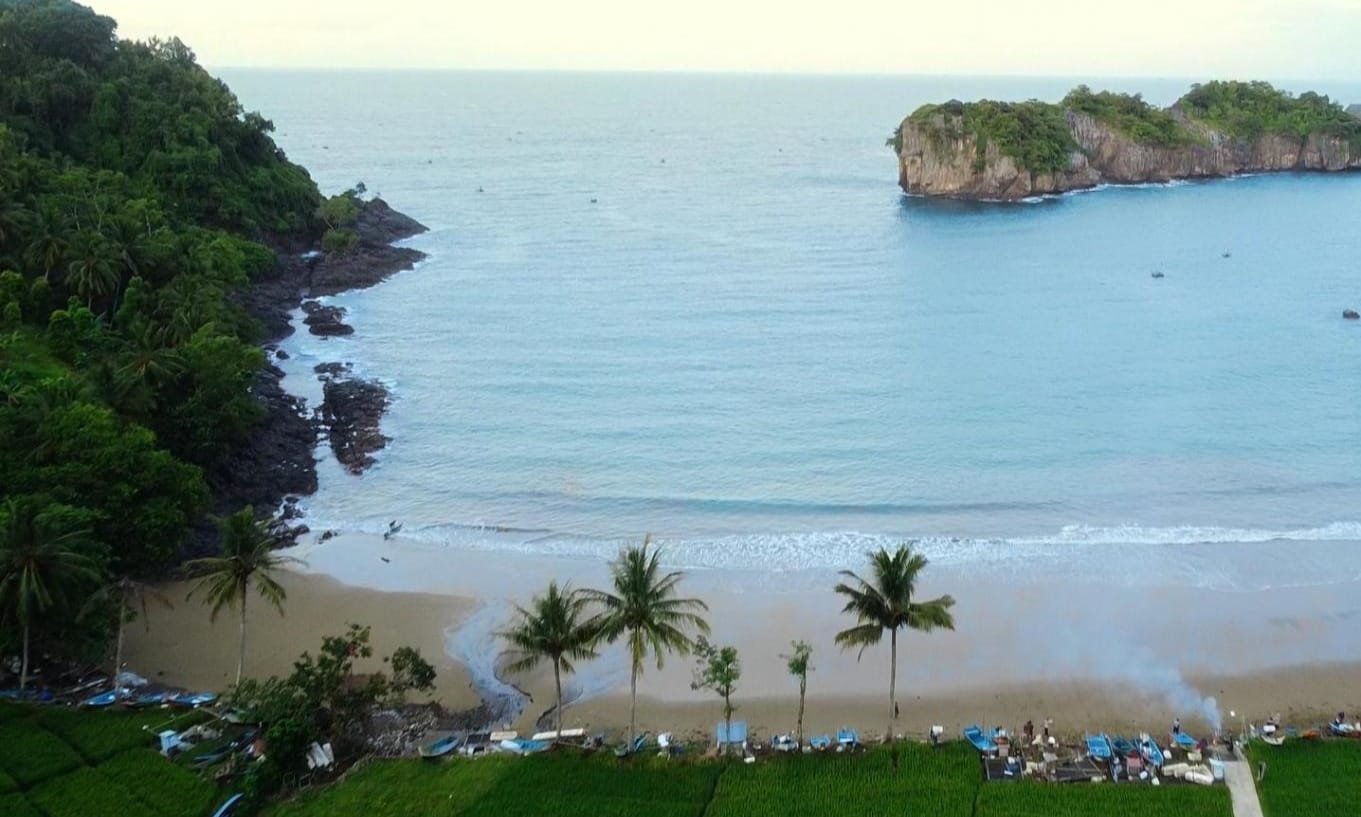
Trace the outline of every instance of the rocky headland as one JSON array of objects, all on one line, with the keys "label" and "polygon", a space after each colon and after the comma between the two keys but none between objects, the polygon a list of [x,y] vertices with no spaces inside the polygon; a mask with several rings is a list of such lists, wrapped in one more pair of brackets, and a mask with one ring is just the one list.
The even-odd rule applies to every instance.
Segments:
[{"label": "rocky headland", "polygon": [[354,379],[347,364],[336,362],[317,367],[324,383],[325,404],[314,409],[282,387],[283,372],[272,361],[287,357],[276,345],[294,331],[290,317],[301,305],[309,331],[320,336],[347,335],[354,330],[343,321],[344,309],[319,303],[315,298],[372,286],[401,271],[411,269],[425,254],[393,243],[426,231],[426,226],[392,209],[381,197],[361,203],[351,228],[357,239],[354,246],[342,252],[324,252],[317,239],[279,239],[273,242],[278,261],[271,275],[255,282],[238,300],[263,327],[261,344],[268,358],[252,389],[265,414],[249,439],[209,475],[218,509],[232,509],[248,503],[260,510],[284,506],[284,518],[290,518],[292,502],[317,490],[315,450],[320,440],[328,438],[343,466],[357,474],[373,462],[372,453],[387,443],[377,426],[391,399],[380,382]]},{"label": "rocky headland", "polygon": [[1134,96],[1077,88],[1060,103],[951,102],[921,107],[902,122],[891,142],[898,156],[900,187],[912,195],[1007,201],[1090,188],[1102,184],[1164,183],[1175,180],[1225,177],[1246,173],[1293,171],[1336,172],[1361,168],[1361,121],[1325,97],[1310,93],[1295,96],[1262,83],[1211,83],[1197,85],[1168,109],[1157,108]]}]

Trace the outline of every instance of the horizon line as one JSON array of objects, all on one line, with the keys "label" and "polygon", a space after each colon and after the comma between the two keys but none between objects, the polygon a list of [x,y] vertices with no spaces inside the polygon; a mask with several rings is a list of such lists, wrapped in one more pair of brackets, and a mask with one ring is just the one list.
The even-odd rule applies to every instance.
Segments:
[{"label": "horizon line", "polygon": [[[948,72],[845,71],[753,69],[616,68],[504,67],[433,66],[331,65],[278,65],[204,64],[208,70],[304,72],[334,73],[458,73],[602,75],[778,77],[852,78],[995,79],[1042,79],[1069,80],[1083,77],[1106,80],[1129,80],[1193,82],[1220,80],[1257,81],[1262,76],[1238,77],[1221,75],[1199,79],[1195,75],[1139,74],[982,72],[978,73]],[[1357,79],[1346,76],[1281,76],[1265,80],[1273,83],[1294,82],[1339,82],[1361,84]]]}]

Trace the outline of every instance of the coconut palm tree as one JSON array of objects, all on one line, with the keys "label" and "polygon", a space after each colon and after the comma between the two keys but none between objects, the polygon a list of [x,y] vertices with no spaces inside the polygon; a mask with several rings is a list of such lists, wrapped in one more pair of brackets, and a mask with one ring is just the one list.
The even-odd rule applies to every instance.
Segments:
[{"label": "coconut palm tree", "polygon": [[811,664],[812,648],[807,642],[801,640],[791,643],[791,653],[781,656],[786,662],[787,668],[790,674],[799,679],[799,702],[796,734],[798,745],[802,747],[803,723],[808,673],[812,670]]},{"label": "coconut palm tree", "polygon": [[67,225],[59,211],[51,210],[39,213],[35,223],[35,231],[24,254],[25,262],[34,268],[41,269],[45,280],[50,280],[52,270],[59,267],[68,249],[68,243],[65,236],[68,231]]},{"label": "coconut palm tree", "polygon": [[898,630],[905,628],[926,632],[941,628],[953,630],[954,625],[950,610],[955,600],[947,595],[925,601],[915,600],[917,580],[929,561],[904,543],[891,552],[883,548],[870,554],[871,580],[866,580],[850,570],[839,574],[848,581],[835,585],[835,592],[847,598],[843,613],[855,614],[858,624],[837,634],[834,641],[844,649],[858,647],[862,655],[866,647],[879,644],[885,631],[890,634],[890,669],[887,741],[893,740],[893,722],[896,712],[896,679]]},{"label": "coconut palm tree", "polygon": [[594,649],[595,635],[587,616],[589,601],[584,594],[566,587],[560,589],[556,581],[550,581],[547,592],[533,599],[529,609],[517,606],[518,619],[512,629],[497,634],[512,646],[513,662],[507,667],[508,671],[516,673],[532,670],[544,659],[551,661],[554,673],[556,700],[554,725],[557,733],[561,735],[563,701],[561,675],[574,672],[573,661],[588,660],[598,657]]},{"label": "coconut palm tree", "polygon": [[709,626],[697,611],[708,611],[707,605],[699,599],[677,597],[677,587],[684,574],[678,571],[662,574],[659,563],[659,551],[650,549],[650,538],[646,538],[641,546],[625,548],[611,564],[612,591],[586,590],[583,595],[605,607],[592,623],[600,638],[610,643],[625,639],[631,659],[629,749],[633,746],[636,728],[636,704],[637,684],[649,651],[654,653],[658,670],[663,667],[665,654],[673,652],[686,657],[694,644],[687,630],[694,629],[706,635],[710,632]]},{"label": "coconut palm tree", "polygon": [[35,617],[55,607],[63,607],[82,585],[92,585],[100,580],[100,565],[88,552],[94,544],[89,527],[57,518],[47,518],[30,503],[8,498],[0,508],[3,521],[0,525],[0,608],[5,618],[17,623],[22,632],[22,648],[20,688],[26,688],[30,664],[30,633]]},{"label": "coconut palm tree", "polygon": [[119,273],[110,260],[111,252],[105,239],[97,233],[83,235],[71,254],[75,256],[68,264],[65,279],[66,285],[87,301],[87,308],[93,309],[93,301],[116,292],[120,283]]},{"label": "coconut palm tree", "polygon": [[186,571],[199,576],[198,582],[185,599],[191,599],[196,593],[203,592],[203,603],[210,607],[210,619],[214,621],[223,608],[240,609],[240,638],[236,684],[240,683],[243,672],[246,644],[247,602],[252,581],[258,594],[282,615],[286,591],[271,574],[288,563],[299,560],[274,553],[275,538],[268,530],[266,524],[256,520],[252,507],[248,506],[219,520],[221,556],[194,559],[185,564]]},{"label": "coconut palm tree", "polygon": [[122,688],[118,683],[118,676],[122,670],[125,626],[139,615],[149,631],[148,611],[149,603],[154,601],[168,608],[173,607],[168,597],[151,585],[137,580],[127,574],[116,577],[90,597],[82,612],[82,617],[92,611],[106,609],[105,605],[111,603],[115,606],[117,617],[113,676],[115,684],[114,689],[116,698],[120,696]]}]

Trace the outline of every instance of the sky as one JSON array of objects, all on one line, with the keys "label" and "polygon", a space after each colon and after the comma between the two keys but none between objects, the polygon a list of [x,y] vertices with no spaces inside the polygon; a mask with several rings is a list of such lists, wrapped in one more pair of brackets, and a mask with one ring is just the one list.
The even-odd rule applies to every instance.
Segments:
[{"label": "sky", "polygon": [[651,0],[183,0],[81,0],[118,20],[123,37],[180,36],[208,67],[432,68],[1128,76],[1347,79],[1361,76],[1361,0],[1060,0],[683,0],[661,3]]}]

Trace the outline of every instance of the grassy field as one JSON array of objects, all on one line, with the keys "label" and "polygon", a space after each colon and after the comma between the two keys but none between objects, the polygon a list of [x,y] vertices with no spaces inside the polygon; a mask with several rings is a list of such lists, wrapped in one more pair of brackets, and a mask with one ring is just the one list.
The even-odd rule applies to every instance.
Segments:
[{"label": "grassy field", "polygon": [[1267,773],[1258,784],[1258,791],[1265,817],[1336,817],[1361,813],[1361,741],[1314,741],[1292,740],[1279,747],[1273,747],[1259,742],[1253,743],[1250,752],[1254,775],[1260,763],[1266,763]]},{"label": "grassy field", "polygon": [[[169,762],[153,749],[156,729],[175,715],[162,710],[133,713],[94,713],[54,707],[30,707],[3,703],[0,707],[0,817],[202,817],[210,813],[218,796],[216,786],[187,769]],[[189,725],[198,715],[175,719],[177,729]]]},{"label": "grassy field", "polygon": [[361,814],[365,817],[503,817],[507,814],[550,814],[563,817],[623,817],[642,814],[659,817],[781,817],[790,814],[835,814],[839,817],[872,817],[907,814],[917,817],[1072,817],[1114,813],[1124,817],[1231,817],[1228,791],[1221,787],[1006,784],[983,784],[976,754],[958,742],[934,751],[922,745],[903,746],[897,771],[887,750],[877,749],[864,754],[778,757],[751,764],[641,758],[622,764],[607,753],[590,757],[563,754],[523,758],[495,756],[469,761],[426,762],[405,760],[376,762],[353,773],[341,784],[309,792],[269,810],[268,817],[331,817],[338,814]]}]

